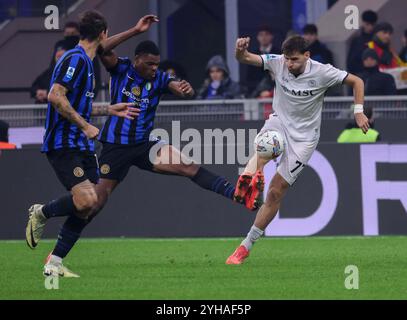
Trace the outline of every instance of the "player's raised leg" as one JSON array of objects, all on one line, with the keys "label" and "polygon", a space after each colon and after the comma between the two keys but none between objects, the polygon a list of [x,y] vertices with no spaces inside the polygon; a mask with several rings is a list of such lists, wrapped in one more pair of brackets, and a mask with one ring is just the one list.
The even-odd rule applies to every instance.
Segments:
[{"label": "player's raised leg", "polygon": [[233,195],[235,191],[235,187],[224,177],[218,175],[210,171],[195,163],[174,147],[170,145],[163,145],[159,150],[157,156],[153,162],[154,168],[153,170],[158,173],[169,174],[173,174],[187,177],[202,188],[219,194],[229,199],[233,199]]},{"label": "player's raised leg", "polygon": [[280,208],[281,202],[285,195],[289,187],[289,185],[279,173],[276,173],[270,184],[265,201],[258,212],[254,223],[246,237],[232,255],[226,261],[227,264],[241,264],[249,255],[249,253],[253,245],[264,233],[264,231],[269,224],[274,218]]},{"label": "player's raised leg", "polygon": [[264,158],[260,157],[255,153],[251,159],[250,159],[243,172],[239,177],[236,186],[234,196],[235,201],[243,204],[250,210],[255,210],[259,208],[263,202],[262,198],[262,194],[264,189],[264,176],[263,171],[264,167],[271,159]]}]

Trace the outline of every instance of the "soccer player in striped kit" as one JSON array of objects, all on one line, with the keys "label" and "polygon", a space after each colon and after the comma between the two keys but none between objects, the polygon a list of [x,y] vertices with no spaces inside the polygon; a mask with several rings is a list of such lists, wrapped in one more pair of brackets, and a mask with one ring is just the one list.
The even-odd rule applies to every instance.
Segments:
[{"label": "soccer player in striped kit", "polygon": [[89,221],[88,217],[89,211],[97,201],[95,186],[99,179],[98,164],[94,148],[94,139],[99,135],[99,129],[89,123],[91,116],[110,115],[131,120],[138,116],[139,109],[134,107],[134,103],[119,103],[114,105],[98,107],[92,107],[94,81],[93,60],[102,41],[107,40],[107,22],[101,14],[95,11],[87,11],[81,16],[80,23],[81,40],[75,48],[66,52],[56,64],[50,84],[51,89],[48,98],[49,102],[46,120],[46,131],[42,148],[60,181],[70,193],[50,202],[46,205],[34,204],[29,210],[29,219],[26,229],[26,240],[29,247],[33,250],[37,245],[43,232],[46,221],[50,218],[58,216],[68,216],[60,231],[55,248],[49,256],[44,267],[44,275],[77,276],[62,265],[62,260],[77,240],[83,228]]}]

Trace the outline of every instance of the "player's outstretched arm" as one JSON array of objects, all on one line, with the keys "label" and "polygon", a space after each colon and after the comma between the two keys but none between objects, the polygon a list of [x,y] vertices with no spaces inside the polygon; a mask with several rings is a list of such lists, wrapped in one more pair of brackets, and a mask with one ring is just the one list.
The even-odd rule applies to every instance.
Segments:
[{"label": "player's outstretched arm", "polygon": [[362,79],[354,75],[349,73],[344,82],[346,84],[353,87],[354,101],[354,112],[355,120],[359,128],[361,128],[364,133],[367,133],[370,127],[368,118],[366,116],[363,112],[364,94],[364,83]]},{"label": "player's outstretched arm", "polygon": [[102,62],[107,69],[114,67],[117,63],[117,56],[112,50],[119,45],[132,37],[145,32],[149,29],[152,24],[159,21],[158,17],[154,15],[146,15],[141,18],[136,25],[128,30],[110,37],[102,42],[98,50],[98,54],[100,55]]},{"label": "player's outstretched arm", "polygon": [[60,114],[69,121],[77,125],[79,129],[81,129],[89,139],[96,138],[100,130],[88,123],[71,105],[69,101],[66,96],[68,89],[58,83],[54,83],[48,95],[48,100],[51,104],[57,111]]},{"label": "player's outstretched arm", "polygon": [[112,115],[125,118],[130,120],[134,120],[139,115],[140,111],[140,109],[134,107],[135,103],[116,103],[118,104],[111,105],[93,106],[91,115],[94,116],[103,116]]},{"label": "player's outstretched arm", "polygon": [[184,80],[180,80],[182,81],[171,81],[168,86],[169,90],[175,95],[184,98],[192,98],[195,94],[195,92],[190,83]]},{"label": "player's outstretched arm", "polygon": [[249,42],[250,44],[250,40],[249,36],[244,38],[238,38],[236,42],[235,55],[236,59],[241,63],[252,65],[260,67],[264,64],[263,63],[262,59],[259,55],[248,52]]}]

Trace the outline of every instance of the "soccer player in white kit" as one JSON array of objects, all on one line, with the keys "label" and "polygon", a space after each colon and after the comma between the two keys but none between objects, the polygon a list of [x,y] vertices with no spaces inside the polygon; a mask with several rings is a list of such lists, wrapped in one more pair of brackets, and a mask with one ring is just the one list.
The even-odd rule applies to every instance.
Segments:
[{"label": "soccer player in white kit", "polygon": [[338,69],[329,64],[322,64],[311,59],[307,42],[300,36],[293,36],[285,41],[282,46],[282,55],[267,54],[259,55],[248,52],[250,38],[238,38],[236,44],[236,57],[239,62],[264,68],[270,72],[276,82],[273,103],[274,112],[266,121],[262,130],[276,130],[283,136],[285,143],[285,149],[281,157],[276,173],[271,182],[264,202],[262,206],[261,196],[264,186],[263,167],[272,159],[262,159],[255,154],[248,163],[237,184],[235,198],[245,203],[249,209],[257,209],[261,205],[253,224],[247,236],[236,250],[227,260],[226,264],[241,264],[248,256],[253,244],[263,235],[265,229],[275,216],[288,189],[296,180],[311,157],[319,141],[322,108],[324,96],[329,87],[343,83],[353,87],[354,97],[354,114],[357,125],[366,133],[369,128],[369,122],[363,112],[364,92],[364,83],[359,77]]}]

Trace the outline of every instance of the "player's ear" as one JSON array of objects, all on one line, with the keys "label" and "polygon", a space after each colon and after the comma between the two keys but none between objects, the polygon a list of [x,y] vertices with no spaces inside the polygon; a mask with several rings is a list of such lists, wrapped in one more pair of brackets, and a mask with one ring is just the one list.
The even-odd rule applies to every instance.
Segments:
[{"label": "player's ear", "polygon": [[304,55],[307,59],[310,58],[310,51],[306,51],[304,54]]}]

